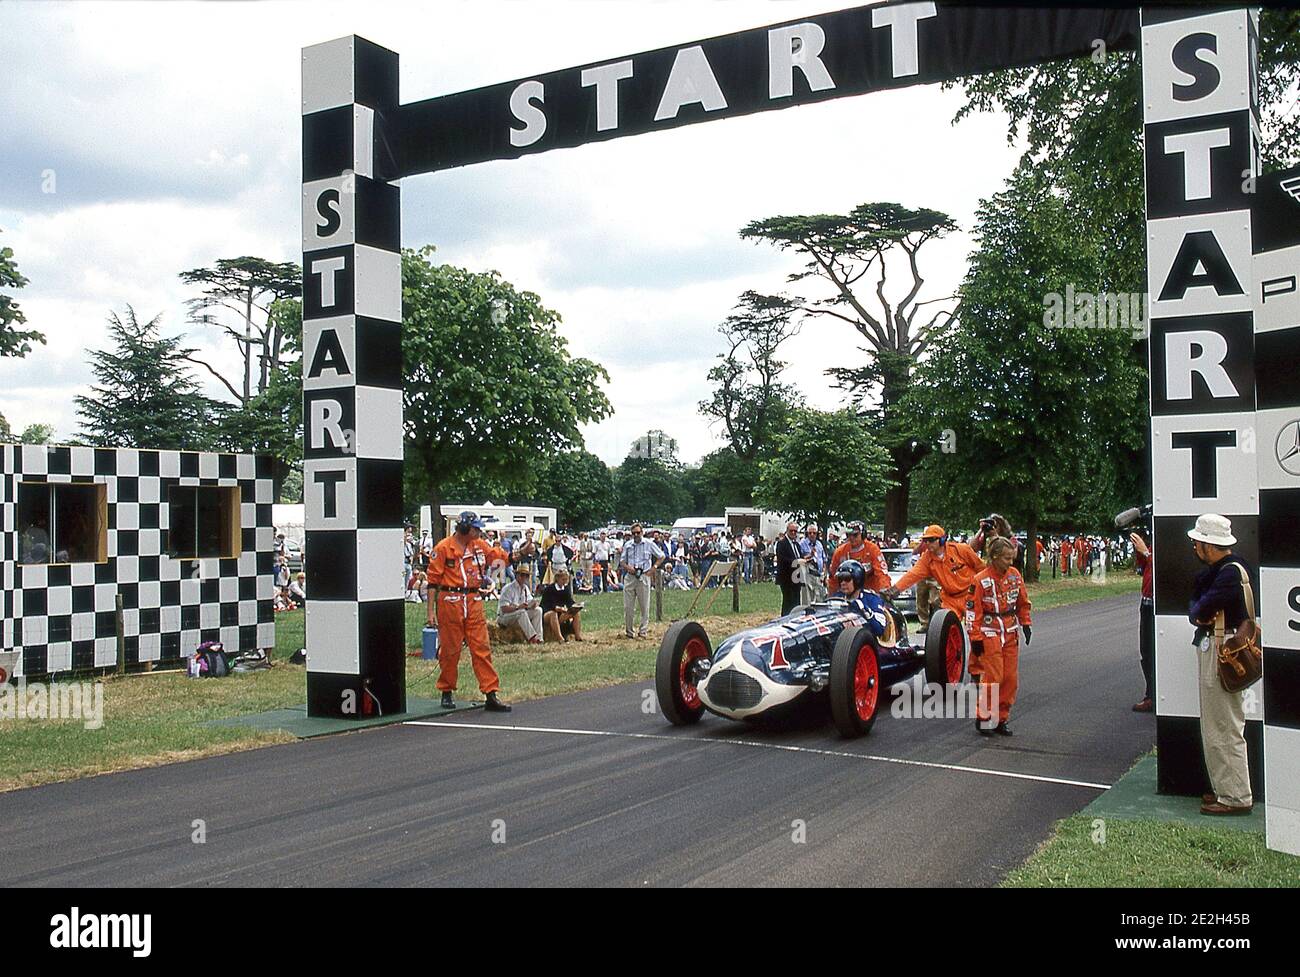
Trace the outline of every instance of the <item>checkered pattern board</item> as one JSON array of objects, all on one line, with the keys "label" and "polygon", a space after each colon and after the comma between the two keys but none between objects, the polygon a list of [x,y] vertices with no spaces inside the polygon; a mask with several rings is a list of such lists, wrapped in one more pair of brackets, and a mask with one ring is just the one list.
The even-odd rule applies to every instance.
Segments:
[{"label": "checkered pattern board", "polygon": [[[178,667],[201,642],[218,639],[229,649],[249,650],[274,647],[272,483],[270,458],[245,455],[130,449],[0,444],[0,549],[4,612],[0,618],[0,650],[21,652],[17,674],[31,677],[117,665],[116,596],[122,595],[125,657],[128,666],[149,661]],[[105,484],[108,504],[107,562],[26,566],[18,564],[17,489],[22,481]],[[172,486],[237,486],[240,490],[241,555],[236,559],[175,560],[168,556],[169,491]]]}]

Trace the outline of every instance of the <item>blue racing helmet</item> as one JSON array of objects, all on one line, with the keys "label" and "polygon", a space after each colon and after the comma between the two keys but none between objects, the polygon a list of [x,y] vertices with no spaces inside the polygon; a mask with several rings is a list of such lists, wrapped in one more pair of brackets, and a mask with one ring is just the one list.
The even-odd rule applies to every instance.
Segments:
[{"label": "blue racing helmet", "polygon": [[862,564],[856,560],[847,560],[839,565],[836,574],[836,580],[852,579],[855,589],[863,589],[865,581],[865,570]]}]

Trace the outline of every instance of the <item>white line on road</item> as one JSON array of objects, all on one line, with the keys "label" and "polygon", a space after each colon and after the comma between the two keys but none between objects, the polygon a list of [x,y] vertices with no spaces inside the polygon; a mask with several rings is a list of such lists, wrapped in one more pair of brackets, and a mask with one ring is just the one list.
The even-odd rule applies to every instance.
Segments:
[{"label": "white line on road", "polygon": [[526,726],[412,720],[402,724],[418,726],[458,729],[527,732],[569,735],[654,740],[693,744],[729,745],[888,763],[934,769],[941,769],[1003,778],[1086,788],[1103,791],[1112,785],[1006,771],[917,760],[745,740],[674,736],[657,734]]}]

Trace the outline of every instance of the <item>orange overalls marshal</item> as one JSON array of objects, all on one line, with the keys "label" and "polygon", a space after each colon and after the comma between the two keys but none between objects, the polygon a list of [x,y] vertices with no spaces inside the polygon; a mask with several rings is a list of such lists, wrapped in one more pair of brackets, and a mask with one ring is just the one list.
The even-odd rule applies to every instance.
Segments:
[{"label": "orange overalls marshal", "polygon": [[462,547],[453,534],[436,545],[429,559],[427,575],[431,603],[436,602],[436,619],[439,630],[438,653],[440,672],[436,686],[442,693],[457,689],[459,659],[462,645],[468,643],[471,652],[473,669],[481,691],[486,694],[499,689],[499,679],[492,662],[482,598],[480,588],[485,585],[488,567],[497,560],[508,560],[505,552],[478,539],[470,539]]}]

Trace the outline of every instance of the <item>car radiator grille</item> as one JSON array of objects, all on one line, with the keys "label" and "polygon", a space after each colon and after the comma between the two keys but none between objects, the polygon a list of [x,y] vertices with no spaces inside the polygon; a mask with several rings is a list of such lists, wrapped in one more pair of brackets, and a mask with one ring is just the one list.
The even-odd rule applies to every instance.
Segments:
[{"label": "car radiator grille", "polygon": [[764,695],[760,685],[755,679],[731,668],[712,673],[707,684],[707,694],[712,703],[720,707],[730,709],[747,709],[756,706]]}]

